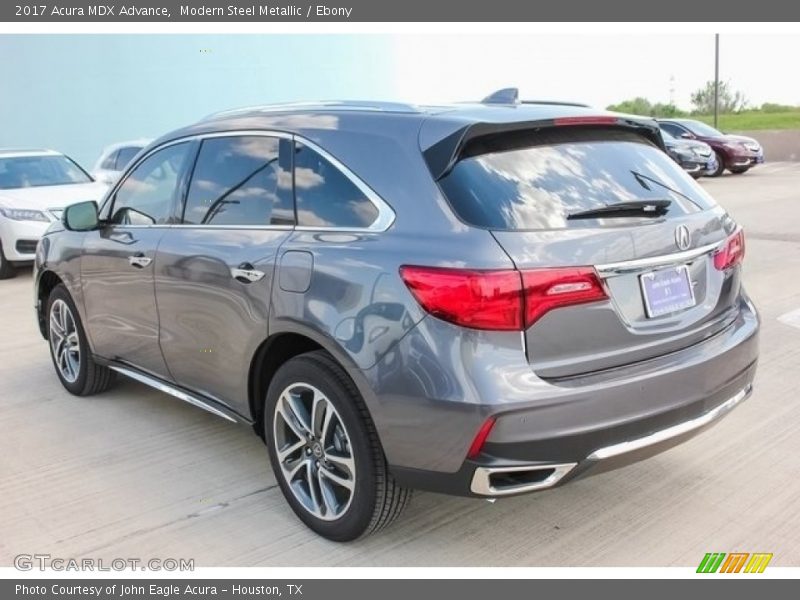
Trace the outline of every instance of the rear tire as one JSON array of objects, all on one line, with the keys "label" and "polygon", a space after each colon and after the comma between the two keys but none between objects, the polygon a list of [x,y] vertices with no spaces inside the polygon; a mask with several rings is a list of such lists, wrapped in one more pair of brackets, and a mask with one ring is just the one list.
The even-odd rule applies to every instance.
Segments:
[{"label": "rear tire", "polygon": [[106,390],[114,380],[115,373],[106,367],[98,364],[94,361],[78,312],[69,293],[63,284],[59,284],[51,291],[47,305],[47,329],[51,356],[56,373],[64,388],[72,394],[79,396],[86,396],[96,394]]},{"label": "rear tire", "polygon": [[16,270],[13,265],[6,258],[3,252],[2,243],[0,243],[0,280],[12,278],[16,276]]},{"label": "rear tire", "polygon": [[715,151],[717,162],[717,169],[714,171],[707,174],[707,176],[712,177],[719,177],[724,172],[725,168],[725,162],[724,158],[720,153]]},{"label": "rear tire", "polygon": [[324,351],[315,351],[290,359],[275,374],[267,392],[263,414],[265,438],[275,476],[288,503],[297,516],[311,529],[328,540],[345,542],[376,532],[392,523],[401,513],[410,500],[411,491],[398,485],[391,475],[373,423],[359,392],[344,370]]},{"label": "rear tire", "polygon": [[732,174],[737,175],[742,174],[748,171],[750,167],[741,167],[737,168],[730,168],[729,170]]}]

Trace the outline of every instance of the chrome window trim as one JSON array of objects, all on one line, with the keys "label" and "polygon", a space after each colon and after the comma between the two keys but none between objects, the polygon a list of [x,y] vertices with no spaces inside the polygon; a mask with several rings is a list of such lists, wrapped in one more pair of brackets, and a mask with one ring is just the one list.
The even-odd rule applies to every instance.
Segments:
[{"label": "chrome window trim", "polygon": [[126,169],[124,177],[120,178],[104,197],[100,210],[104,210],[107,203],[127,180],[130,175],[142,162],[155,153],[168,147],[181,143],[214,138],[255,136],[270,137],[298,142],[313,150],[328,161],[356,186],[377,209],[378,215],[373,223],[365,227],[359,227],[263,225],[252,226],[246,225],[229,225],[165,224],[126,226],[137,228],[154,228],[158,227],[179,228],[249,229],[264,230],[292,230],[308,232],[369,232],[374,233],[386,231],[394,222],[396,214],[390,205],[383,200],[372,188],[332,154],[314,142],[303,136],[280,131],[258,130],[221,131],[187,136],[170,140],[150,149]]},{"label": "chrome window trim", "polygon": [[703,256],[711,253],[721,248],[725,244],[726,240],[719,241],[693,249],[675,253],[626,261],[596,265],[595,268],[598,274],[603,278],[624,273],[634,272],[660,266],[664,266],[680,262],[689,262]]},{"label": "chrome window trim", "polygon": [[298,225],[294,227],[297,231],[350,232],[384,232],[393,224],[396,215],[391,207],[373,190],[361,179],[335,157],[315,143],[301,136],[294,135],[294,139],[314,151],[327,160],[353,183],[378,210],[378,215],[371,225],[364,227],[311,226]]}]

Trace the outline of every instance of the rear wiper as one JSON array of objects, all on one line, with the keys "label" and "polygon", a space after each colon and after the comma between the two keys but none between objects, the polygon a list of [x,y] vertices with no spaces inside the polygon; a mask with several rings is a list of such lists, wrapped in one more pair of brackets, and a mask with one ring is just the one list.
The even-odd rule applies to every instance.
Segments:
[{"label": "rear wiper", "polygon": [[625,201],[567,214],[567,220],[603,217],[611,217],[615,218],[628,217],[656,217],[661,216],[666,213],[668,208],[671,204],[671,200],[667,199],[658,199],[654,200],[647,200]]}]

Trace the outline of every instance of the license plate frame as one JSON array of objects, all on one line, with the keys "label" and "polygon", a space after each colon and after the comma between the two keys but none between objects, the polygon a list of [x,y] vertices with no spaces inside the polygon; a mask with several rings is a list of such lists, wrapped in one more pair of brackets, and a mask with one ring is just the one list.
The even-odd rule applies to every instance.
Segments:
[{"label": "license plate frame", "polygon": [[697,305],[688,265],[679,265],[645,272],[639,276],[639,283],[646,315],[648,319],[656,318],[684,311]]}]

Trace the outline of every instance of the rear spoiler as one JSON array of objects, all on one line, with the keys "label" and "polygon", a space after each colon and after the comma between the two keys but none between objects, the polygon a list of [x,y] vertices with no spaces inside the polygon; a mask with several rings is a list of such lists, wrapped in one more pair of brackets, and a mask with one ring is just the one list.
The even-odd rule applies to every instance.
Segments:
[{"label": "rear spoiler", "polygon": [[502,123],[479,122],[464,126],[428,148],[423,153],[426,162],[435,180],[439,180],[448,174],[459,159],[467,143],[476,138],[492,135],[529,130],[534,131],[545,128],[567,126],[597,127],[617,127],[631,130],[641,135],[665,151],[665,147],[658,124],[651,120],[625,115],[604,114],[595,116],[589,115],[572,116],[529,121]]}]

